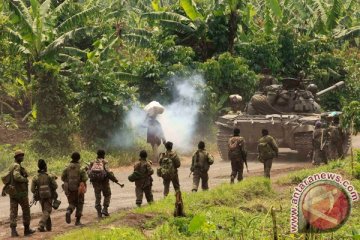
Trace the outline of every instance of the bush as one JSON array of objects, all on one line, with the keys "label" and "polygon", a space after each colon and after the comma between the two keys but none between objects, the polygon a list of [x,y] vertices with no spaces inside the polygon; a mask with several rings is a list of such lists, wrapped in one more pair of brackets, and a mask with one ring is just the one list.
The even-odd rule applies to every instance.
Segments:
[{"label": "bush", "polygon": [[133,87],[129,87],[126,82],[118,80],[115,75],[111,74],[112,70],[103,63],[93,63],[89,62],[84,67],[85,73],[82,79],[82,87],[83,91],[78,95],[79,101],[79,109],[80,131],[83,138],[89,143],[101,143],[109,138],[117,130],[122,127],[122,122],[129,107],[136,99],[135,93],[136,89]]},{"label": "bush", "polygon": [[200,64],[200,68],[204,73],[205,78],[207,82],[208,86],[212,87],[213,92],[217,94],[218,100],[224,95],[228,96],[231,94],[239,94],[243,97],[245,101],[249,100],[255,90],[257,82],[257,76],[254,71],[250,70],[244,58],[232,56],[230,53],[225,53],[218,56],[220,57],[210,59],[204,63]]}]

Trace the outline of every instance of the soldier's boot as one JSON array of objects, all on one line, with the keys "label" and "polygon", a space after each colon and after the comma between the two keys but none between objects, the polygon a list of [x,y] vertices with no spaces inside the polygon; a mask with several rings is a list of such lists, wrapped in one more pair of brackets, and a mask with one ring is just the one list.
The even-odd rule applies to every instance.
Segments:
[{"label": "soldier's boot", "polygon": [[24,225],[24,236],[28,236],[36,232],[34,231],[36,230],[31,229],[29,225]]},{"label": "soldier's boot", "polygon": [[102,218],[102,214],[101,207],[95,207],[96,209],[98,218]]},{"label": "soldier's boot", "polygon": [[71,222],[71,213],[72,213],[71,209],[68,209],[66,212],[65,219],[67,224],[70,224]]},{"label": "soldier's boot", "polygon": [[192,192],[197,192],[197,189],[192,189]]},{"label": "soldier's boot", "polygon": [[110,216],[109,215],[108,211],[108,207],[106,206],[104,206],[102,212],[102,214],[106,217]]},{"label": "soldier's boot", "polygon": [[39,232],[46,232],[46,230],[44,226],[39,226],[38,229]]},{"label": "soldier's boot", "polygon": [[231,176],[231,179],[230,184],[234,184],[234,181],[235,177],[233,176]]},{"label": "soldier's boot", "polygon": [[83,225],[80,220],[81,220],[81,217],[76,217],[75,227],[76,226],[83,226]]},{"label": "soldier's boot", "polygon": [[18,237],[19,235],[17,232],[16,227],[11,227],[11,237]]},{"label": "soldier's boot", "polygon": [[48,231],[52,231],[52,223],[51,218],[48,218],[47,222],[46,223],[46,230]]},{"label": "soldier's boot", "polygon": [[142,207],[140,206],[142,205],[137,203],[136,205],[138,208]]}]

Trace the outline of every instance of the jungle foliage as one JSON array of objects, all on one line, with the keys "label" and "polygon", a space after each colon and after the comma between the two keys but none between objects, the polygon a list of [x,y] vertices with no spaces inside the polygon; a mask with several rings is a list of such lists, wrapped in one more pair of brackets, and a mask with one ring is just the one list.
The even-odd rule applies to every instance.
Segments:
[{"label": "jungle foliage", "polygon": [[146,103],[155,97],[166,102],[172,101],[172,90],[167,81],[174,76],[188,76],[195,73],[202,73],[206,80],[206,102],[201,110],[201,119],[211,122],[219,110],[225,106],[225,100],[229,93],[238,93],[248,99],[254,91],[263,68],[269,68],[275,77],[296,77],[301,70],[322,89],[342,79],[346,82],[346,89],[322,98],[323,109],[339,110],[353,100],[359,100],[360,92],[359,76],[360,4],[355,0],[253,0],[249,1],[233,0],[154,0],[150,1],[138,0],[0,0],[0,96],[1,114],[8,114],[30,125],[35,131],[33,146],[42,153],[48,149],[71,148],[71,137],[79,133],[85,143],[104,142],[114,130],[122,127],[125,114],[133,103]]}]

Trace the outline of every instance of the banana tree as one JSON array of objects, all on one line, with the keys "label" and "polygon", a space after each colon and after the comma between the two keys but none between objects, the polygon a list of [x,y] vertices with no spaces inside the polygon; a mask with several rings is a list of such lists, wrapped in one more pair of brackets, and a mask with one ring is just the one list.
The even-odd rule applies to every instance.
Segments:
[{"label": "banana tree", "polygon": [[59,4],[51,0],[46,0],[41,2],[37,0],[23,1],[25,0],[8,0],[8,4],[6,7],[6,13],[9,17],[9,24],[4,30],[10,45],[15,53],[20,54],[26,61],[25,66],[28,73],[28,81],[33,83],[34,101],[37,110],[35,128],[38,135],[38,140],[39,150],[46,151],[45,147],[52,146],[56,148],[69,145],[68,137],[71,130],[69,126],[68,97],[67,88],[60,75],[69,62],[79,62],[87,56],[83,51],[71,45],[77,37],[86,33],[91,33],[98,26],[86,26],[87,20],[97,15],[104,14],[104,8],[98,5],[90,6],[86,6],[82,11],[70,14],[75,2],[68,0],[63,1]]}]

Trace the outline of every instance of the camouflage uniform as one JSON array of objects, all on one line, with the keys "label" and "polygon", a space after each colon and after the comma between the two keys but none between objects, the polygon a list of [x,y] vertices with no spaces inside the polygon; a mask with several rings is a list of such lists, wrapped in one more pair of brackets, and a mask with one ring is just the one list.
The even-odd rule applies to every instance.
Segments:
[{"label": "camouflage uniform", "polygon": [[[228,144],[229,149],[228,154],[228,158],[230,159],[231,163],[232,170],[231,175],[231,183],[233,183],[237,175],[238,182],[243,180],[243,173],[245,157],[246,157],[245,142],[244,138],[240,136],[234,136],[229,139]],[[230,149],[230,145],[231,145],[236,143],[237,147],[234,149]]]},{"label": "camouflage uniform", "polygon": [[[103,203],[104,211],[108,216],[107,209],[110,205],[111,195],[111,191],[110,184],[109,180],[110,180],[117,183],[118,181],[116,177],[114,175],[110,170],[108,164],[108,162],[104,159],[97,159],[97,161],[103,161],[104,165],[104,168],[107,174],[107,177],[102,181],[91,181],[92,184],[94,189],[95,197],[95,207],[97,211],[101,211],[101,193],[104,197]],[[95,161],[90,163],[89,169],[91,169]]]},{"label": "camouflage uniform", "polygon": [[154,172],[152,168],[150,163],[145,159],[140,159],[138,163],[136,163],[134,167],[134,171],[139,172],[143,177],[140,179],[135,181],[135,186],[136,186],[135,190],[136,196],[136,205],[140,206],[142,203],[143,195],[145,192],[145,196],[148,203],[154,202],[153,201],[152,186],[152,182],[153,180],[151,176]]},{"label": "camouflage uniform", "polygon": [[198,149],[194,154],[192,158],[191,172],[193,172],[193,186],[192,191],[197,191],[201,178],[202,185],[202,189],[204,190],[208,190],[208,179],[209,179],[208,175],[208,171],[210,167],[213,163],[214,162],[214,158],[204,149]]},{"label": "camouflage uniform", "polygon": [[313,164],[316,165],[320,165],[321,162],[323,162],[327,164],[327,150],[326,152],[327,146],[327,137],[326,130],[322,128],[316,128],[313,133]]},{"label": "camouflage uniform", "polygon": [[180,159],[176,152],[172,151],[166,151],[166,152],[161,154],[160,160],[159,164],[161,165],[162,158],[169,158],[172,160],[173,164],[174,167],[176,171],[173,177],[171,178],[163,178],[164,190],[164,196],[167,196],[169,193],[170,183],[171,181],[175,191],[175,192],[180,190],[180,185],[179,181],[178,170],[177,170],[180,166],[181,164]]},{"label": "camouflage uniform", "polygon": [[78,179],[76,179],[78,184],[76,185],[78,186],[72,186],[73,187],[71,188],[75,190],[70,190],[71,186],[70,187],[69,185],[68,193],[66,193],[69,205],[67,209],[71,213],[76,209],[75,217],[80,218],[82,215],[83,208],[84,202],[84,194],[80,194],[78,193],[78,189],[80,185],[81,182],[85,183],[88,179],[88,177],[85,170],[81,168],[80,163],[75,161],[72,161],[67,168],[65,168],[62,174],[61,178],[63,182],[69,184],[69,172],[74,170],[77,171]]},{"label": "camouflage uniform", "polygon": [[343,158],[343,146],[342,148],[343,143],[342,134],[343,136],[342,130],[339,126],[333,125],[327,129],[329,140],[329,157],[332,159]]},{"label": "camouflage uniform", "polygon": [[[41,205],[42,212],[42,216],[39,223],[39,228],[44,228],[45,226],[48,231],[52,230],[51,229],[51,219],[50,215],[52,211],[52,203],[54,199],[57,199],[58,195],[57,196],[56,190],[58,186],[56,181],[57,177],[53,175],[48,174],[46,171],[40,170],[39,169],[38,174],[38,175],[33,178],[31,186],[31,191],[34,195],[35,200],[39,200],[39,201]],[[51,193],[51,197],[49,198],[41,198],[39,194],[39,192],[40,186],[44,186],[42,185],[48,185],[49,188]]]},{"label": "camouflage uniform", "polygon": [[[276,157],[278,156],[278,148],[277,144],[275,140],[272,136],[268,135],[264,136],[259,139],[259,143],[266,143],[271,147],[274,152]],[[268,178],[270,178],[270,174],[272,165],[273,158],[269,158],[267,159],[263,159],[264,163],[264,176]]]},{"label": "camouflage uniform", "polygon": [[16,190],[16,194],[10,195],[10,227],[14,228],[17,226],[18,206],[19,205],[21,206],[23,214],[22,219],[23,217],[23,222],[24,226],[30,225],[30,221],[31,219],[30,214],[30,210],[28,194],[28,174],[26,170],[22,167],[20,163],[15,162],[9,169],[10,172],[12,172],[13,180],[13,184]]}]

